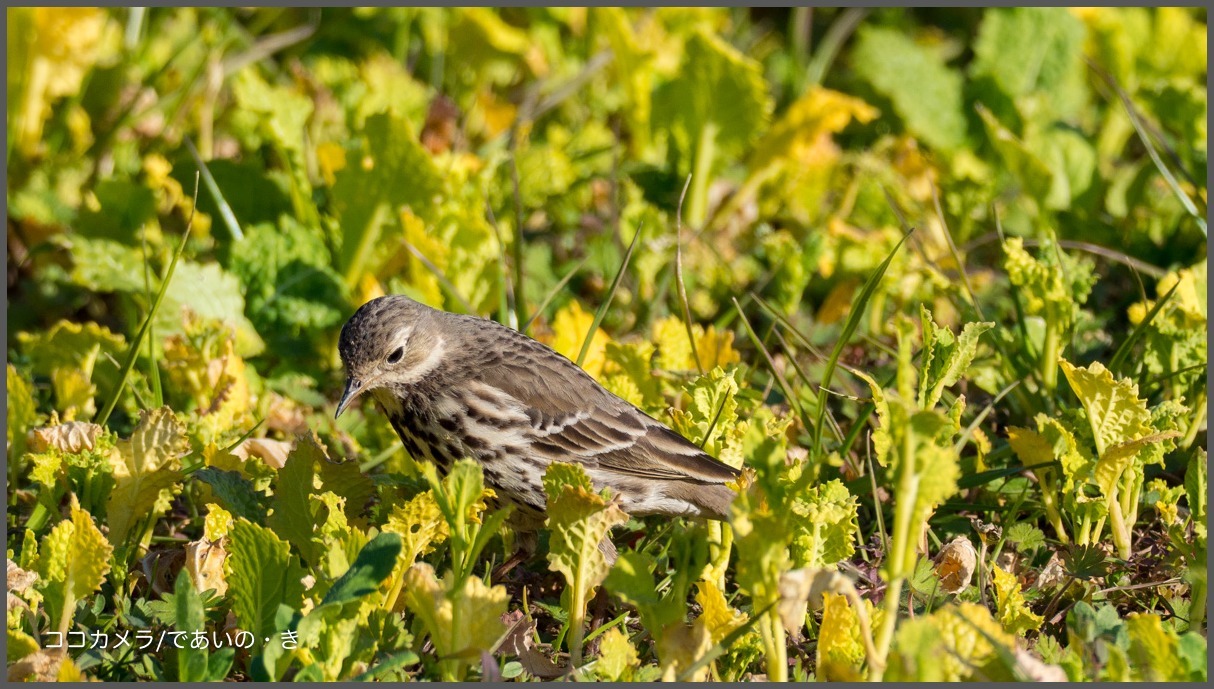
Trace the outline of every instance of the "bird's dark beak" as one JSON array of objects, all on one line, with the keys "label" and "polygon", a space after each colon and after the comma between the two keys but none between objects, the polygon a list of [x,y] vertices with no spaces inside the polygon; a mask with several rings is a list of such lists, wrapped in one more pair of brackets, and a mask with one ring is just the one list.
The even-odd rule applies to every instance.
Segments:
[{"label": "bird's dark beak", "polygon": [[346,407],[358,397],[364,390],[363,382],[350,375],[347,379],[343,394],[339,402],[335,415],[335,419],[340,417]]}]

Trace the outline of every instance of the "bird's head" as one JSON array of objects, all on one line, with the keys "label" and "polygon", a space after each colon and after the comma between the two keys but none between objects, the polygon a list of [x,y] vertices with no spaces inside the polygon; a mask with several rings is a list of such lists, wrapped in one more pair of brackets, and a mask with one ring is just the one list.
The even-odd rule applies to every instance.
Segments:
[{"label": "bird's head", "polygon": [[377,298],[361,306],[342,328],[339,341],[339,352],[347,373],[345,388],[336,412],[337,417],[359,396],[372,390],[405,387],[429,373],[439,364],[445,343],[438,329],[441,313],[404,296],[395,295]]}]

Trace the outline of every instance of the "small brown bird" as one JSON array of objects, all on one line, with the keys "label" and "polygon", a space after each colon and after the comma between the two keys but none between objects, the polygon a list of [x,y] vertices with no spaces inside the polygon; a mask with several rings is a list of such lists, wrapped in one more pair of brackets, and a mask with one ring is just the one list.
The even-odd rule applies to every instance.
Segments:
[{"label": "small brown bird", "polygon": [[726,519],[735,492],[724,484],[737,478],[739,472],[715,459],[647,414],[603,388],[586,372],[556,351],[514,330],[485,319],[453,314],[431,308],[403,296],[385,296],[366,303],[354,314],[340,332],[339,351],[348,374],[345,389],[337,408],[337,416],[362,393],[371,393],[414,458],[431,460],[444,472],[456,460],[467,457],[481,462],[487,486],[516,506],[515,525],[524,530],[543,526],[545,503],[542,478],[550,462],[581,463],[597,488],[610,487],[624,511],[634,515],[682,515]]}]

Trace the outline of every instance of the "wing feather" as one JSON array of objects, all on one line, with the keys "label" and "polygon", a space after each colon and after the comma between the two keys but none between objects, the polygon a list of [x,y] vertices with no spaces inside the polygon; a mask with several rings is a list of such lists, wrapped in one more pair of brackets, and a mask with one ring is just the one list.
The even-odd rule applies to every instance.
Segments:
[{"label": "wing feather", "polygon": [[639,478],[720,484],[736,479],[738,471],[722,463],[639,409],[609,392],[571,361],[543,345],[512,330],[503,328],[509,335],[508,346],[499,349],[479,367],[476,378],[511,396],[524,408],[531,425],[532,450],[547,456],[550,461],[574,461],[593,467]]}]

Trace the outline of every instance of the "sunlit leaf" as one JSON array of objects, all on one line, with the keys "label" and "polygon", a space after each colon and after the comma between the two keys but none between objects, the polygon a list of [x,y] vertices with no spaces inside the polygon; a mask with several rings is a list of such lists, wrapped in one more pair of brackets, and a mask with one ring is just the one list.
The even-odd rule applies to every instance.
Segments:
[{"label": "sunlit leaf", "polygon": [[1023,596],[1020,585],[1015,575],[997,566],[989,569],[991,576],[991,583],[995,590],[999,622],[1007,633],[1020,637],[1026,632],[1038,629],[1044,619],[1030,610]]},{"label": "sunlit leaf", "polygon": [[128,535],[139,521],[156,512],[162,491],[171,490],[181,480],[180,457],[188,448],[184,426],[167,406],[142,414],[139,423],[130,438],[119,442],[111,459],[115,484],[109,500],[107,512],[110,542],[117,546],[123,545]]}]

